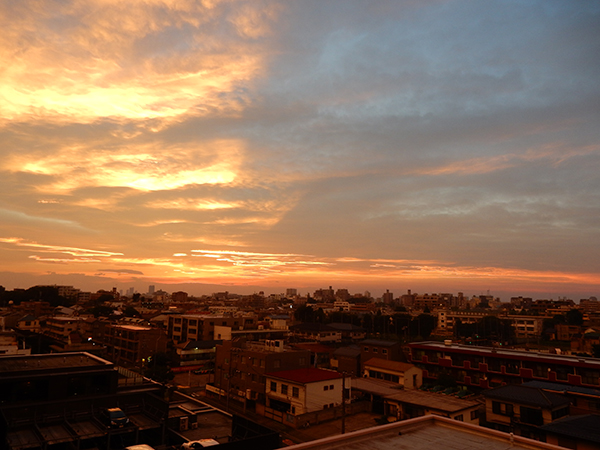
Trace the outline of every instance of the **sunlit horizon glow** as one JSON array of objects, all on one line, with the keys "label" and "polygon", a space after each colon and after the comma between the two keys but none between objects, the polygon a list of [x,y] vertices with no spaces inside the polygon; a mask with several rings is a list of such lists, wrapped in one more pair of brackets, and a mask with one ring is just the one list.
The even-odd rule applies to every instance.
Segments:
[{"label": "sunlit horizon glow", "polygon": [[231,291],[306,289],[332,286],[360,291],[497,293],[506,301],[510,295],[568,296],[576,299],[600,295],[600,198],[600,95],[598,58],[600,6],[593,3],[535,0],[526,4],[385,0],[373,3],[224,0],[199,1],[25,0],[0,4],[0,271],[0,285],[13,289],[27,283],[72,284],[84,289],[162,284],[203,294],[227,285]]}]

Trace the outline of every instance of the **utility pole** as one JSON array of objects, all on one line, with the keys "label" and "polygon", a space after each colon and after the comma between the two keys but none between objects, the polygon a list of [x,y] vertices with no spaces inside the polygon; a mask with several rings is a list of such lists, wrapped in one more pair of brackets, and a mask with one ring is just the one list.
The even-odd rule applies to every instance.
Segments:
[{"label": "utility pole", "polygon": [[341,434],[345,434],[345,429],[346,409],[346,403],[345,386],[345,382],[346,376],[345,372],[342,372],[342,417],[341,430]]}]

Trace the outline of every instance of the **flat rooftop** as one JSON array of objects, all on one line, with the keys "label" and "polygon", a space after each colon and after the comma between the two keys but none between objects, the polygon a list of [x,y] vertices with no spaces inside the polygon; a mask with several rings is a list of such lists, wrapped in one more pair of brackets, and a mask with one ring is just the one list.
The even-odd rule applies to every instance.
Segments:
[{"label": "flat rooftop", "polygon": [[27,355],[5,356],[0,356],[0,373],[7,374],[12,372],[35,371],[54,369],[58,369],[92,367],[97,367],[112,366],[113,363],[86,352],[79,352],[77,353],[63,353],[43,354]]},{"label": "flat rooftop", "polygon": [[428,450],[440,448],[447,450],[504,450],[508,449],[515,450],[535,449],[558,450],[562,448],[553,445],[508,434],[466,423],[434,415],[428,415],[417,418],[396,422],[392,424],[375,427],[286,447],[287,450],[332,450],[337,449],[356,450]]}]

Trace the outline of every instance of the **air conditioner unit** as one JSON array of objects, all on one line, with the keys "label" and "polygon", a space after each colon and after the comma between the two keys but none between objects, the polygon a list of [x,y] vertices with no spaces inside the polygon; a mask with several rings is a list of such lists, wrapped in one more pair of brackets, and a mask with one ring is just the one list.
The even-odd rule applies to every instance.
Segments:
[{"label": "air conditioner unit", "polygon": [[180,421],[179,428],[180,431],[186,431],[188,430],[188,426],[189,420],[188,416],[184,416],[186,417],[180,417]]}]

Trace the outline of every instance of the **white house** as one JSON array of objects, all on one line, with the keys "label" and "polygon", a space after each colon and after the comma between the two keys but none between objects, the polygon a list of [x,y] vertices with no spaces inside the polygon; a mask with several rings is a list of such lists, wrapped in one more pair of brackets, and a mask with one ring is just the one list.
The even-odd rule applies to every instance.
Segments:
[{"label": "white house", "polygon": [[[267,407],[282,412],[294,415],[299,415],[334,407],[342,403],[342,391],[344,383],[342,374],[334,371],[314,368],[300,369],[282,371],[266,374],[266,389]],[[350,388],[350,379],[346,378],[346,388]]]}]

